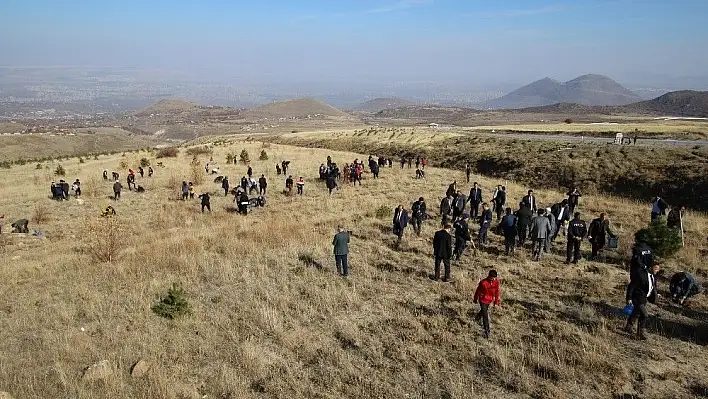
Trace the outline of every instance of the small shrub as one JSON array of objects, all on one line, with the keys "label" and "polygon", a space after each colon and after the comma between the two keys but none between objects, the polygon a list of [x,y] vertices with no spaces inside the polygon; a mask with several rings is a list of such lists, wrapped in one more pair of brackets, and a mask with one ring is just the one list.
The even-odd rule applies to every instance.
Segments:
[{"label": "small shrub", "polygon": [[146,158],[141,158],[140,161],[140,166],[144,168],[149,167],[150,165],[150,160]]},{"label": "small shrub", "polygon": [[44,168],[43,167],[42,164],[40,164],[38,163],[35,168],[35,169],[39,170]]},{"label": "small shrub", "polygon": [[0,168],[9,169],[11,169],[12,165],[11,162],[7,161],[4,161],[0,162]]},{"label": "small shrub", "polygon": [[173,157],[177,157],[179,153],[179,149],[175,147],[166,147],[168,148],[163,148],[158,151],[156,157],[159,158]]},{"label": "small shrub", "polygon": [[85,163],[85,160],[84,159],[80,157],[79,159],[79,163],[81,164]]},{"label": "small shrub", "polygon": [[50,219],[51,214],[48,208],[44,204],[40,203],[35,206],[34,211],[31,217],[31,221],[35,224],[42,224],[48,222]]},{"label": "small shrub", "polygon": [[376,209],[375,213],[375,217],[381,219],[386,219],[393,216],[393,208],[389,206],[385,205],[383,205]]},{"label": "small shrub", "polygon": [[97,160],[99,159],[99,156],[98,155],[94,155],[94,158],[92,159]]},{"label": "small shrub", "polygon": [[117,217],[112,217],[102,218],[90,222],[85,230],[87,235],[86,240],[88,245],[87,250],[89,254],[95,262],[104,263],[110,263],[118,259],[119,254],[127,245],[127,235],[124,227]]},{"label": "small shrub", "polygon": [[15,164],[22,166],[26,164],[27,162],[27,161],[23,159],[18,159],[20,160],[15,161]]},{"label": "small shrub", "polygon": [[568,118],[564,120],[564,123],[568,124],[572,124],[573,122],[573,120],[569,118]]},{"label": "small shrub", "polygon": [[657,256],[661,258],[666,258],[672,256],[682,248],[681,232],[677,229],[672,229],[668,227],[664,218],[660,218],[654,221],[647,227],[640,230],[635,233],[635,242],[644,242],[649,245]]},{"label": "small shrub", "polygon": [[269,158],[265,150],[262,150],[259,157],[259,160],[268,160]]},{"label": "small shrub", "polygon": [[201,147],[194,147],[187,149],[186,153],[189,155],[195,156],[202,155],[211,155],[214,151],[207,146],[203,146]]},{"label": "small shrub", "polygon": [[226,163],[229,164],[233,163],[234,158],[233,155],[229,154],[227,154],[226,159]]},{"label": "small shrub", "polygon": [[121,160],[119,164],[119,165],[121,169],[125,169],[128,168],[128,162],[124,160]]},{"label": "small shrub", "polygon": [[152,311],[159,316],[167,318],[171,320],[183,315],[187,315],[191,313],[191,309],[183,289],[178,284],[174,284],[168,291],[167,295],[164,297],[157,303],[152,306]]},{"label": "small shrub", "polygon": [[54,174],[58,176],[64,176],[66,175],[66,171],[65,170],[61,164],[59,164],[56,169],[55,168]]},{"label": "small shrub", "polygon": [[248,153],[245,149],[243,149],[240,154],[239,157],[240,161],[245,164],[251,161]]}]

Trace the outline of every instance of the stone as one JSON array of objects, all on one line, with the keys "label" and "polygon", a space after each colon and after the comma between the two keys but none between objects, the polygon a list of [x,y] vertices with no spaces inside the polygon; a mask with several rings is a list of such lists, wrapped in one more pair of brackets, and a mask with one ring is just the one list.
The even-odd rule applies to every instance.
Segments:
[{"label": "stone", "polygon": [[106,378],[110,376],[113,372],[113,368],[108,360],[103,360],[94,364],[85,369],[82,379],[86,381],[90,381],[101,380]]},{"label": "stone", "polygon": [[132,366],[131,371],[131,376],[135,378],[140,378],[146,375],[149,371],[151,367],[150,363],[142,359],[136,363]]}]

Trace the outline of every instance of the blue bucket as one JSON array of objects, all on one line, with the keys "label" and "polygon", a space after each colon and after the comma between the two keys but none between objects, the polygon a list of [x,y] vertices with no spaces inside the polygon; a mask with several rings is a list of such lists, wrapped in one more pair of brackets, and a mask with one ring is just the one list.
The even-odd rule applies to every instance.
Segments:
[{"label": "blue bucket", "polygon": [[627,304],[623,309],[623,313],[628,316],[632,313],[633,309],[633,304]]}]

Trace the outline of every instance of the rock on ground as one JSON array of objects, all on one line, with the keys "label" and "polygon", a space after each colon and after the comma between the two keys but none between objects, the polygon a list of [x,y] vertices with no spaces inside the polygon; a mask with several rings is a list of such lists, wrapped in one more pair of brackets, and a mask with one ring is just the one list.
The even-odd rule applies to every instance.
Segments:
[{"label": "rock on ground", "polygon": [[91,381],[105,379],[113,373],[113,368],[108,360],[103,360],[99,362],[90,366],[85,370],[82,378],[87,381]]},{"label": "rock on ground", "polygon": [[135,363],[131,369],[131,376],[136,378],[140,378],[146,375],[149,371],[151,366],[149,362],[146,361],[141,359],[136,363]]}]

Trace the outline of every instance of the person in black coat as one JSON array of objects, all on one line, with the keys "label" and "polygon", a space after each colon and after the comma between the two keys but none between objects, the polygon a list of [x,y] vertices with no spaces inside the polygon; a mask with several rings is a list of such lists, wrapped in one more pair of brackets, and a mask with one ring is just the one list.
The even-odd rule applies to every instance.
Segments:
[{"label": "person in black coat", "polygon": [[266,195],[267,189],[267,180],[263,174],[262,174],[260,178],[259,179],[259,194],[262,195]]},{"label": "person in black coat", "polygon": [[647,303],[655,303],[656,297],[656,281],[655,276],[659,271],[659,265],[654,265],[649,268],[643,269],[635,269],[630,272],[630,282],[628,285],[626,293],[626,300],[628,305],[633,305],[632,311],[629,317],[625,328],[628,333],[633,334],[634,332],[633,328],[636,320],[638,325],[637,334],[638,339],[647,340],[645,333],[646,319],[648,316],[646,307]]},{"label": "person in black coat", "polygon": [[230,186],[229,181],[227,177],[224,177],[222,181],[222,188],[224,189],[225,195],[226,196],[228,196]]},{"label": "person in black coat", "polygon": [[584,196],[580,193],[580,191],[577,187],[573,187],[573,189],[569,191],[566,195],[568,196],[568,206],[570,209],[570,213],[573,213],[580,202],[580,197]]},{"label": "person in black coat", "polygon": [[528,190],[528,191],[527,195],[523,197],[522,202],[524,204],[530,208],[533,214],[534,213],[538,210],[537,209],[536,198],[535,198],[533,190]]},{"label": "person in black coat", "polygon": [[443,281],[446,282],[450,281],[450,261],[453,253],[452,246],[452,238],[450,233],[452,226],[449,224],[445,224],[443,228],[435,233],[433,240],[433,248],[435,263],[434,276],[433,280],[438,280],[440,277],[440,264],[444,263],[444,274]]},{"label": "person in black coat", "polygon": [[210,197],[209,193],[206,193],[206,192],[197,197],[201,200],[201,212],[203,213],[205,209],[205,208],[210,212],[211,212],[210,203]]},{"label": "person in black coat", "polygon": [[652,222],[656,220],[661,216],[665,215],[668,205],[664,199],[659,196],[652,198],[652,203],[651,220]]},{"label": "person in black coat", "polygon": [[605,219],[605,213],[601,213],[598,218],[591,221],[588,232],[588,238],[592,247],[592,259],[596,258],[603,249],[607,240],[607,235],[614,238],[615,236],[610,226],[609,220]]},{"label": "person in black coat", "polygon": [[467,221],[469,218],[469,214],[462,214],[460,218],[455,222],[453,226],[455,229],[455,242],[454,255],[456,260],[460,260],[459,259],[466,248],[469,241],[471,241],[471,238]]},{"label": "person in black coat", "polygon": [[448,186],[448,188],[446,192],[446,196],[454,197],[457,192],[456,180]]},{"label": "person in black coat", "polygon": [[477,182],[474,182],[473,186],[470,190],[468,200],[470,204],[471,209],[470,211],[470,215],[473,220],[477,219],[479,215],[479,207],[483,200],[482,191]]},{"label": "person in black coat", "polygon": [[398,238],[399,243],[403,236],[405,228],[407,227],[409,220],[409,215],[407,210],[402,206],[404,205],[399,205],[396,209],[394,213],[393,222],[393,232]]},{"label": "person in black coat", "polygon": [[637,242],[634,246],[632,250],[632,257],[630,263],[630,271],[638,270],[651,269],[654,263],[653,252],[652,248],[648,246],[645,242]]},{"label": "person in black coat", "polygon": [[505,255],[508,256],[514,252],[516,244],[516,238],[518,234],[518,224],[517,217],[512,214],[512,209],[507,207],[505,211],[506,215],[502,219],[500,223],[500,229],[504,236],[505,240]]},{"label": "person in black coat", "polygon": [[440,206],[441,223],[443,225],[447,223],[449,217],[452,215],[454,201],[453,196],[449,195],[442,199]]},{"label": "person in black coat", "polygon": [[336,178],[332,175],[328,175],[326,179],[326,187],[328,188],[329,194],[330,195],[332,194],[333,190],[335,190],[337,186]]},{"label": "person in black coat", "polygon": [[411,221],[413,225],[414,232],[419,236],[422,228],[422,223],[426,216],[427,209],[425,201],[423,197],[421,197],[412,204],[411,213]]},{"label": "person in black coat", "polygon": [[483,210],[480,219],[479,242],[483,246],[487,244],[487,235],[492,222],[493,218],[492,210],[488,208],[490,207],[485,202],[482,206]]},{"label": "person in black coat", "polygon": [[563,227],[566,221],[569,221],[570,219],[571,212],[567,199],[565,199],[555,206],[555,210],[554,214],[556,221],[556,228],[553,235],[551,240],[553,241],[557,236]]},{"label": "person in black coat", "polygon": [[503,211],[504,213],[504,206],[506,202],[506,195],[505,186],[501,186],[500,190],[497,193],[495,200],[496,219],[500,221]]},{"label": "person in black coat", "polygon": [[699,294],[701,291],[701,287],[692,275],[687,272],[678,272],[673,275],[670,280],[670,290],[669,290],[673,302],[681,305],[685,305],[685,301],[692,296]]},{"label": "person in black coat", "polygon": [[587,227],[586,222],[580,219],[580,212],[575,212],[573,220],[570,221],[568,229],[568,237],[566,256],[566,264],[571,263],[571,256],[572,258],[572,263],[577,264],[581,256],[581,245],[582,241],[587,234]]},{"label": "person in black coat", "polygon": [[531,224],[531,221],[534,215],[529,207],[522,203],[520,203],[520,208],[515,214],[517,219],[518,241],[518,246],[523,247],[527,238],[528,234],[528,230]]}]

